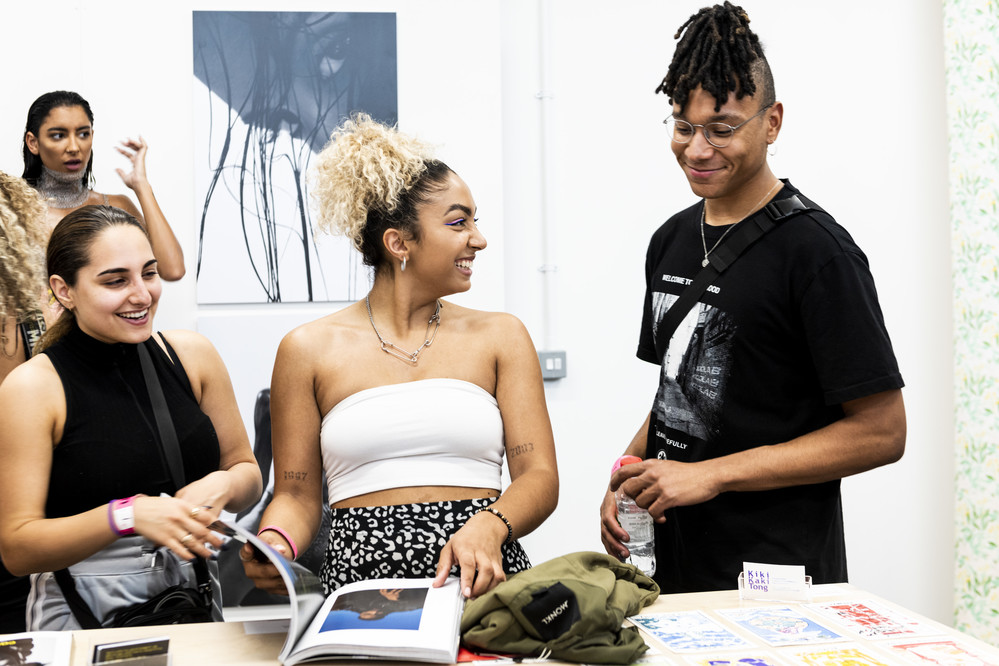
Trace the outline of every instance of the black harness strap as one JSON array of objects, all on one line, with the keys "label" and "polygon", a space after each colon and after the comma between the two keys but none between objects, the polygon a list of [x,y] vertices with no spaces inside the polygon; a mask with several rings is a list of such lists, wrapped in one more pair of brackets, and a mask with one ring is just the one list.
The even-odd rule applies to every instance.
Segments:
[{"label": "black harness strap", "polygon": [[676,329],[700,297],[715,279],[731,266],[738,257],[763,236],[782,222],[798,214],[811,210],[822,210],[810,202],[806,205],[797,194],[787,198],[772,201],[740,224],[728,240],[708,255],[709,264],[702,269],[665,314],[657,330],[656,338],[664,344],[668,343]]}]

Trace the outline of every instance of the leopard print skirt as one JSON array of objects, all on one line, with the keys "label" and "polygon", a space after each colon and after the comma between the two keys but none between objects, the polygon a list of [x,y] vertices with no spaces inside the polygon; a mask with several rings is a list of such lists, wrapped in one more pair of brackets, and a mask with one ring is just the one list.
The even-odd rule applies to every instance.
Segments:
[{"label": "leopard print skirt", "polygon": [[[434,576],[441,549],[475,512],[491,505],[496,498],[479,499],[371,507],[332,509],[329,539],[320,573],[320,579],[327,595],[347,583],[375,578],[417,578]],[[531,564],[523,548],[517,540],[502,546],[503,566],[507,575],[530,568]],[[451,573],[456,576],[459,568],[453,567]]]}]

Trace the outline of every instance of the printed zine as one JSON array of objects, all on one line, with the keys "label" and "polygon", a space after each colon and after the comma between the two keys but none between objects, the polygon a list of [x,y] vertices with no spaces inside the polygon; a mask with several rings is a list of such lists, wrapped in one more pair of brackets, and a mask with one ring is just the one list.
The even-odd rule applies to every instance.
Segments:
[{"label": "printed zine", "polygon": [[21,664],[43,666],[66,666],[70,664],[72,645],[72,632],[43,631],[0,635],[0,665],[17,665]]},{"label": "printed zine", "polygon": [[287,666],[312,660],[357,657],[448,663],[456,662],[460,632],[460,621],[464,602],[457,579],[451,579],[440,588],[432,588],[432,579],[376,579],[346,585],[325,599],[321,584],[312,572],[294,562],[289,562],[267,544],[243,528],[220,521],[212,525],[215,530],[243,543],[249,543],[277,567],[284,581],[290,597],[291,621],[287,638],[278,659]]}]

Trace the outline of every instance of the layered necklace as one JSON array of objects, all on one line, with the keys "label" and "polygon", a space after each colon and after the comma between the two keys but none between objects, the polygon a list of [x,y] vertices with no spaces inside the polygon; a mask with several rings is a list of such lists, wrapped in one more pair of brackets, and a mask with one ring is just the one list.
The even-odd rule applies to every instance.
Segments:
[{"label": "layered necklace", "polygon": [[[702,261],[702,267],[706,267],[709,263],[709,254],[714,251],[737,223],[729,225],[727,229],[709,250],[706,243],[705,228],[705,214],[706,204],[702,208],[700,223],[700,229],[702,240],[702,245],[704,252],[704,257]],[[779,179],[770,189],[740,220],[744,219],[754,212],[762,204],[768,199],[778,186],[783,185]]]},{"label": "layered necklace", "polygon": [[83,205],[87,200],[90,194],[90,189],[84,186],[84,181],[81,173],[57,172],[49,169],[43,165],[42,172],[37,181],[35,188],[40,194],[47,205],[54,208],[63,209],[75,208]]},{"label": "layered necklace", "polygon": [[424,343],[414,351],[410,352],[384,339],[375,325],[370,304],[370,293],[365,299],[368,317],[374,331],[380,342],[382,351],[402,360],[409,362],[415,365],[421,352],[432,344],[440,326],[440,315],[442,304],[439,298],[436,302],[436,308],[428,322]]}]

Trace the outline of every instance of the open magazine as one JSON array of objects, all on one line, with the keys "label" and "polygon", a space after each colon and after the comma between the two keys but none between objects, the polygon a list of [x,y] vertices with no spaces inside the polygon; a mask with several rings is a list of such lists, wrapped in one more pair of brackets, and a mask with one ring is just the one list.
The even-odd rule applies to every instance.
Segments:
[{"label": "open magazine", "polygon": [[7,666],[8,664],[14,666],[26,665],[31,666],[66,666],[70,664],[72,645],[72,636],[71,632],[48,631],[7,634],[0,634],[0,665]]},{"label": "open magazine", "polygon": [[299,564],[287,560],[265,542],[238,525],[217,521],[211,528],[242,543],[249,543],[277,567],[284,581],[290,598],[291,618],[288,634],[278,659],[286,666],[312,660],[357,657],[448,663],[456,662],[460,632],[460,621],[464,602],[457,579],[451,579],[440,588],[432,588],[432,579],[377,579],[345,585],[327,598],[317,577]]}]

